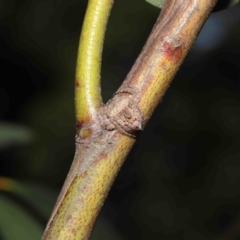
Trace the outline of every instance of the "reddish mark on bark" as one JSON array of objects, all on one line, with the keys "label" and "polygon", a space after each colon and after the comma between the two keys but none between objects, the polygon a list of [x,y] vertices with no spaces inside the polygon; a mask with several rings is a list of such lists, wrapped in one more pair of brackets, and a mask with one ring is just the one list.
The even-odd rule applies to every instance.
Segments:
[{"label": "reddish mark on bark", "polygon": [[83,127],[84,123],[83,121],[77,121],[76,124],[77,130],[79,130]]},{"label": "reddish mark on bark", "polygon": [[78,82],[77,80],[75,84],[76,88],[79,88],[80,86],[79,80]]},{"label": "reddish mark on bark", "polygon": [[101,159],[103,159],[107,158],[107,154],[105,153],[101,153],[99,157],[101,161]]},{"label": "reddish mark on bark", "polygon": [[76,123],[77,130],[80,130],[90,123],[90,119],[92,119],[88,116],[86,117],[82,120],[77,120]]},{"label": "reddish mark on bark", "polygon": [[176,62],[180,60],[182,56],[183,50],[183,45],[181,44],[177,44],[173,42],[165,42],[162,49],[163,53],[170,62],[172,60]]}]

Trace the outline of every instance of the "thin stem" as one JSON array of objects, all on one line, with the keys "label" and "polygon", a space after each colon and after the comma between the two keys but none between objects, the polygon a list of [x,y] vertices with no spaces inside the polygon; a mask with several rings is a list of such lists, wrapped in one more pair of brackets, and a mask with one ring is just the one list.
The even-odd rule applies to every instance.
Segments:
[{"label": "thin stem", "polygon": [[75,99],[76,111],[76,116],[77,122],[82,124],[87,123],[93,120],[96,115],[96,111],[102,104],[100,81],[101,61],[101,56],[106,25],[113,2],[113,0],[89,0],[89,1],[82,29],[80,40],[80,44],[78,53],[76,73]]}]

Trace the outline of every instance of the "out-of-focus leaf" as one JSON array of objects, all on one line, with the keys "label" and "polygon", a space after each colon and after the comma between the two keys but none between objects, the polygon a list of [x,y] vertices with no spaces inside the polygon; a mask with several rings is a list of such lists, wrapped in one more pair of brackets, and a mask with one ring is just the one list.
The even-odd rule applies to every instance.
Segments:
[{"label": "out-of-focus leaf", "polygon": [[13,190],[14,193],[17,194],[27,201],[31,203],[31,205],[45,217],[47,218],[51,216],[50,215],[53,209],[55,203],[57,199],[57,193],[52,190],[36,184],[25,183],[17,182]]},{"label": "out-of-focus leaf", "polygon": [[47,219],[50,215],[56,201],[57,197],[57,193],[47,188],[37,184],[20,182],[8,178],[0,177],[0,190],[11,192],[15,194],[20,197],[27,202],[39,212]]},{"label": "out-of-focus leaf", "polygon": [[240,1],[238,0],[231,0],[229,6],[232,6],[238,3]]},{"label": "out-of-focus leaf", "polygon": [[[161,8],[162,8],[164,3],[166,0],[144,0],[147,2],[156,7]],[[233,0],[229,1],[229,3],[227,7],[230,7],[238,3],[240,1],[238,0]]]},{"label": "out-of-focus leaf", "polygon": [[162,8],[163,5],[166,0],[144,0],[147,2],[159,8]]},{"label": "out-of-focus leaf", "polygon": [[40,239],[43,231],[42,227],[29,215],[20,207],[10,199],[7,198],[1,194],[0,195],[0,230],[1,234],[4,238],[4,240],[27,240]]},{"label": "out-of-focus leaf", "polygon": [[23,144],[27,143],[31,141],[33,137],[33,134],[31,130],[26,127],[20,125],[12,124],[4,122],[0,122],[0,149],[8,147],[14,145],[19,144]]}]

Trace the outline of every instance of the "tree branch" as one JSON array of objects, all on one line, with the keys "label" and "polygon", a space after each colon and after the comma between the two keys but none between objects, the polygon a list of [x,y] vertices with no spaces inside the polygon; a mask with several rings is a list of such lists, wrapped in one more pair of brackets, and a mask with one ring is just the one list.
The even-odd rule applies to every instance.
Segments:
[{"label": "tree branch", "polygon": [[[97,111],[97,118],[91,124],[83,125],[79,125],[76,141],[76,151],[73,163],[67,178],[45,232],[43,239],[53,240],[59,239],[84,240],[88,239],[96,218],[106,197],[116,175],[135,141],[135,137],[137,133],[146,123],[164,94],[171,81],[195,39],[200,29],[210,13],[217,0],[194,0],[190,1],[182,0],[168,0],[165,5],[142,52],[122,85],[113,97],[108,103]],[[82,101],[86,100],[82,97]],[[78,117],[83,115],[79,114]]]}]

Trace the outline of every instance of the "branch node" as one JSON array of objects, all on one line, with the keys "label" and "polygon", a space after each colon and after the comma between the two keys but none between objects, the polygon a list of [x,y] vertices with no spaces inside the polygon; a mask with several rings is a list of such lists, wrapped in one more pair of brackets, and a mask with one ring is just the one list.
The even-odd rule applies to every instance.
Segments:
[{"label": "branch node", "polygon": [[103,129],[110,131],[116,130],[122,134],[128,136],[132,137],[136,137],[136,131],[143,130],[143,115],[141,110],[138,105],[139,99],[139,90],[129,85],[128,87],[120,89],[113,97],[113,98],[109,100],[107,104],[100,109],[99,120],[100,118],[100,123]]}]

